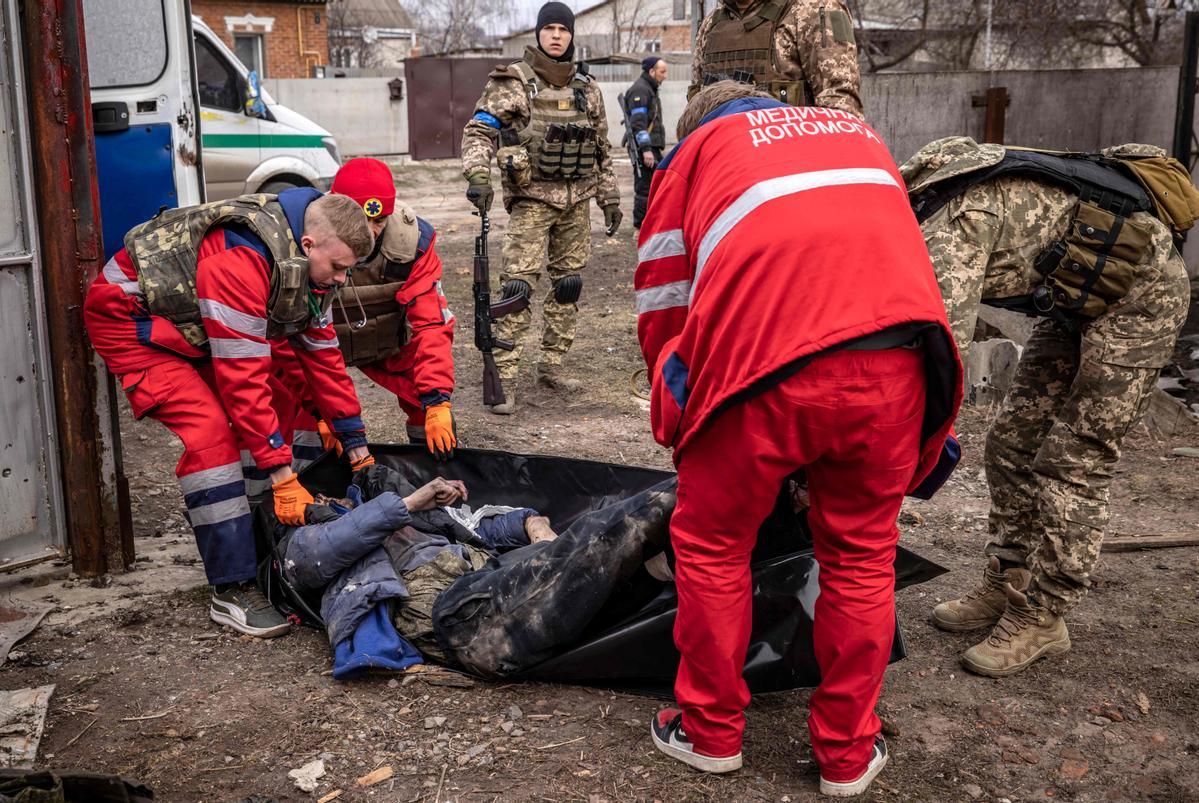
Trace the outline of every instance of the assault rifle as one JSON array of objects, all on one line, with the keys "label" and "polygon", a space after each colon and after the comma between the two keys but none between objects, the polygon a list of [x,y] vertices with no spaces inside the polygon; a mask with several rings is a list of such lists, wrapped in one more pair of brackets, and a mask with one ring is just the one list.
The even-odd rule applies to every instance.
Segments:
[{"label": "assault rifle", "polygon": [[474,327],[475,346],[481,352],[483,360],[483,403],[489,406],[507,403],[493,354],[493,348],[512,350],[514,343],[495,338],[492,328],[496,320],[506,315],[521,311],[529,305],[528,297],[522,293],[494,304],[490,300],[490,280],[487,241],[490,228],[489,218],[487,212],[475,212],[481,219],[481,232],[476,238],[473,271]]},{"label": "assault rifle", "polygon": [[631,122],[625,101],[625,94],[621,92],[618,96],[618,102],[622,115],[622,124],[625,129],[623,141],[632,164],[635,181],[641,181],[644,168],[641,156],[635,142],[635,136],[632,129]]}]

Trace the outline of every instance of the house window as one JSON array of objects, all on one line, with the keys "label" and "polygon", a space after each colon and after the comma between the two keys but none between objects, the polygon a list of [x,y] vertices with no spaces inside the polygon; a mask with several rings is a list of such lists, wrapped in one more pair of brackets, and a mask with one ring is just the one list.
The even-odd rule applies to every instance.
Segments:
[{"label": "house window", "polygon": [[587,61],[590,57],[590,47],[585,45],[580,45],[578,48],[578,56],[580,61]]},{"label": "house window", "polygon": [[648,53],[661,53],[661,39],[644,40],[643,50]]},{"label": "house window", "polygon": [[673,7],[672,20],[685,20],[687,17],[687,12],[688,0],[673,0]]},{"label": "house window", "polygon": [[261,79],[267,78],[264,39],[262,34],[252,34],[234,33],[235,52],[238,58],[249,70],[256,71]]}]

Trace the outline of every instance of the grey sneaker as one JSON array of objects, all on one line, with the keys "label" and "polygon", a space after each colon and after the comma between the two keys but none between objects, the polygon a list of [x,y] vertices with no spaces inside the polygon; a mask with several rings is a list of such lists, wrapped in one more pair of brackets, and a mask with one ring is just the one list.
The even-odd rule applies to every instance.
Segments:
[{"label": "grey sneaker", "polygon": [[291,628],[291,623],[270,604],[252,580],[241,584],[234,585],[219,594],[214,587],[210,608],[210,617],[214,622],[230,627],[239,632],[259,638],[272,638],[286,634]]}]

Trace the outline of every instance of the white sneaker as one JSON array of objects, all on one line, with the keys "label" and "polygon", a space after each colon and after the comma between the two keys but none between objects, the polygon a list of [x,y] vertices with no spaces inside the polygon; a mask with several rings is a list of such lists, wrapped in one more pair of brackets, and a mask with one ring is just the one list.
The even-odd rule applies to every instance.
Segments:
[{"label": "white sneaker", "polygon": [[871,759],[865,771],[860,777],[853,781],[841,782],[828,781],[822,776],[820,780],[820,792],[824,795],[834,797],[852,797],[866,792],[872,782],[885,766],[888,760],[888,753],[886,744],[882,736],[878,736],[875,742]]},{"label": "white sneaker", "polygon": [[726,773],[742,768],[742,756],[740,752],[732,756],[724,757],[714,757],[698,754],[682,729],[682,713],[676,709],[662,709],[651,722],[651,734],[655,745],[661,752],[698,770],[710,773]]}]

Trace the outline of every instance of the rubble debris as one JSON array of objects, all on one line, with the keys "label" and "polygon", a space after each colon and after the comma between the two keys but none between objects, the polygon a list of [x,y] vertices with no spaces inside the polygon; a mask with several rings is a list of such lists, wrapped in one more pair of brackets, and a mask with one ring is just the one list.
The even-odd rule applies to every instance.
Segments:
[{"label": "rubble debris", "polygon": [[50,698],[56,688],[53,684],[39,687],[0,691],[0,767],[7,768],[32,767],[36,759],[39,745],[44,729],[46,716]]},{"label": "rubble debris", "polygon": [[1162,533],[1164,534],[1120,535],[1104,539],[1101,551],[1105,553],[1127,552],[1151,549],[1199,546],[1199,534],[1187,533]]},{"label": "rubble debris", "polygon": [[374,770],[366,775],[358,778],[355,783],[359,788],[371,787],[389,779],[394,776],[394,769],[389,765],[385,765]]},{"label": "rubble debris", "polygon": [[288,777],[292,778],[296,787],[305,792],[313,792],[317,787],[319,778],[325,775],[324,761],[319,758],[300,767],[288,772]]},{"label": "rubble debris", "polygon": [[19,607],[9,604],[0,604],[0,665],[4,664],[15,645],[35,630],[47,613],[53,609],[53,605],[35,602],[28,602]]}]

